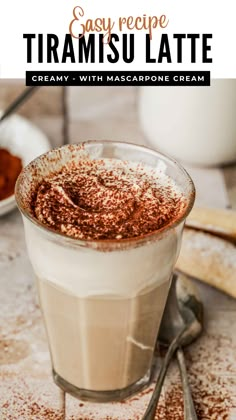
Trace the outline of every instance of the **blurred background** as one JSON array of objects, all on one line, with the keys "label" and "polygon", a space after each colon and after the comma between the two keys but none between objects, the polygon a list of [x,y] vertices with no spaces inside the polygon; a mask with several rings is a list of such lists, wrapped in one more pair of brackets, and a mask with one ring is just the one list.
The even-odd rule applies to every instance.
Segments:
[{"label": "blurred background", "polygon": [[[151,146],[172,155],[181,161],[192,176],[197,188],[197,204],[215,207],[236,207],[236,125],[233,121],[236,107],[236,82],[220,80],[209,88],[184,87],[175,88],[95,87],[40,87],[19,109],[17,113],[27,118],[42,130],[48,138],[52,147],[67,143],[71,143],[91,139],[99,139],[122,140]],[[0,86],[0,109],[5,109],[25,88],[23,81],[1,81]],[[206,138],[200,133],[204,130]],[[207,127],[214,127],[211,131]]]}]

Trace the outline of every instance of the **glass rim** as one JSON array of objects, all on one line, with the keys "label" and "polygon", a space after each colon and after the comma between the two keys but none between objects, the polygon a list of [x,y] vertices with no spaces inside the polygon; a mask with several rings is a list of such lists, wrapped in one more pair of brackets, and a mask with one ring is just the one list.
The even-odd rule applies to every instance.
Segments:
[{"label": "glass rim", "polygon": [[[144,243],[148,241],[152,241],[159,238],[164,233],[178,226],[182,222],[184,221],[192,209],[195,199],[195,187],[192,179],[184,167],[176,160],[168,155],[158,151],[148,146],[139,145],[134,143],[124,141],[102,140],[87,140],[82,142],[63,145],[46,152],[38,156],[23,168],[17,179],[15,186],[15,197],[17,205],[21,213],[40,230],[54,240],[57,238],[58,240],[71,245],[76,246],[90,247],[98,245],[103,246],[110,245],[115,247],[121,245],[132,245]],[[187,198],[187,205],[183,212],[173,221],[159,229],[137,237],[114,239],[80,239],[72,237],[60,232],[55,231],[54,229],[42,223],[35,217],[22,205],[22,201],[20,197],[20,185],[24,174],[28,171],[30,166],[36,163],[40,159],[50,153],[64,149],[83,145],[87,144],[97,145],[110,144],[123,145],[133,147],[141,151],[146,152],[148,151],[159,157],[168,161],[173,165],[177,167],[178,169],[184,176],[189,185],[190,189],[189,195]]]}]

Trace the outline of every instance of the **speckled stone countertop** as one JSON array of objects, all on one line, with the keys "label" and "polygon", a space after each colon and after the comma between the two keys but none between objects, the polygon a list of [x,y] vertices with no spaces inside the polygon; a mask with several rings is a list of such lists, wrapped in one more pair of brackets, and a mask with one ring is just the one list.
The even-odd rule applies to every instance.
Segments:
[{"label": "speckled stone countertop", "polygon": [[[16,210],[0,219],[0,403],[0,420],[29,420],[33,419],[72,420],[140,420],[151,395],[153,386],[123,403],[101,404],[93,404],[77,400],[69,395],[65,396],[53,382],[51,377],[49,353],[34,283],[34,276],[26,253],[22,223],[20,213]],[[141,143],[146,143],[138,124],[136,105],[136,89],[130,88],[43,88],[22,108],[22,113],[46,132],[53,145],[95,138],[121,139]],[[205,321],[204,332],[198,341],[186,349],[187,366],[195,403],[200,420],[236,420],[236,301],[218,291],[196,281],[200,294],[205,306]],[[199,204],[219,207],[236,206],[236,167],[232,166],[223,170],[188,168],[196,184]],[[183,402],[180,378],[177,366],[173,362],[166,379],[155,420],[183,420]],[[18,83],[0,82],[0,107],[5,107],[23,86]]]}]

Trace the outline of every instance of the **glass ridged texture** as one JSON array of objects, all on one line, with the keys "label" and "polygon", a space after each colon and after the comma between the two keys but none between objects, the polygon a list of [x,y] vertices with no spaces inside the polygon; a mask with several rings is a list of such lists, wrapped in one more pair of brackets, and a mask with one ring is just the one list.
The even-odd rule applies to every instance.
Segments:
[{"label": "glass ridged texture", "polygon": [[151,149],[123,142],[92,141],[83,143],[83,150],[92,159],[115,159],[142,163],[153,168],[161,168],[174,181],[185,197],[186,205],[184,212],[165,228],[136,238],[109,240],[78,240],[56,232],[39,222],[31,213],[29,203],[33,185],[41,181],[51,173],[58,170],[69,161],[81,159],[81,145],[67,145],[41,156],[26,167],[18,179],[16,186],[16,200],[23,217],[28,253],[36,275],[41,308],[47,333],[51,357],[54,381],[64,390],[79,398],[104,402],[124,399],[149,384],[152,377],[155,347],[160,323],[167,297],[174,265],[179,252],[184,221],[193,206],[194,198],[194,186],[186,171],[175,161]]}]

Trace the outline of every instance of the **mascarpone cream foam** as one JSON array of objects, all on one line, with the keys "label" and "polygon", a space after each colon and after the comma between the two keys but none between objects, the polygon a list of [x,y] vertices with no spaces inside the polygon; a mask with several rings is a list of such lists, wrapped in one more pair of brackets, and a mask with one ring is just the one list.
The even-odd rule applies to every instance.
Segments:
[{"label": "mascarpone cream foam", "polygon": [[159,169],[136,163],[112,159],[90,160],[82,159],[77,162],[72,162],[63,167],[59,172],[54,172],[44,179],[35,189],[32,195],[31,210],[34,216],[42,223],[56,231],[77,239],[86,240],[107,240],[136,238],[157,231],[171,223],[182,214],[186,206],[186,201],[174,181]]},{"label": "mascarpone cream foam", "polygon": [[[44,231],[24,217],[26,239],[29,255],[35,272],[38,278],[46,280],[76,296],[83,297],[89,296],[126,297],[132,297],[144,292],[155,285],[160,285],[168,280],[178,255],[183,222],[152,240],[146,240],[137,246],[134,241],[123,244],[121,239],[134,239],[145,238],[147,234],[154,232],[173,224],[185,211],[187,200],[180,186],[165,173],[166,168],[162,165],[155,167],[140,163],[115,159],[84,159],[71,160],[70,156],[64,160],[64,166],[60,165],[57,171],[49,171],[52,166],[47,163],[40,176],[35,176],[33,167],[29,200],[24,200],[30,205],[31,213],[41,224],[67,236],[77,239],[101,239],[99,243],[93,242],[88,246],[78,243],[68,243],[56,237],[46,235]],[[109,244],[111,239],[115,241],[114,245]]]}]

